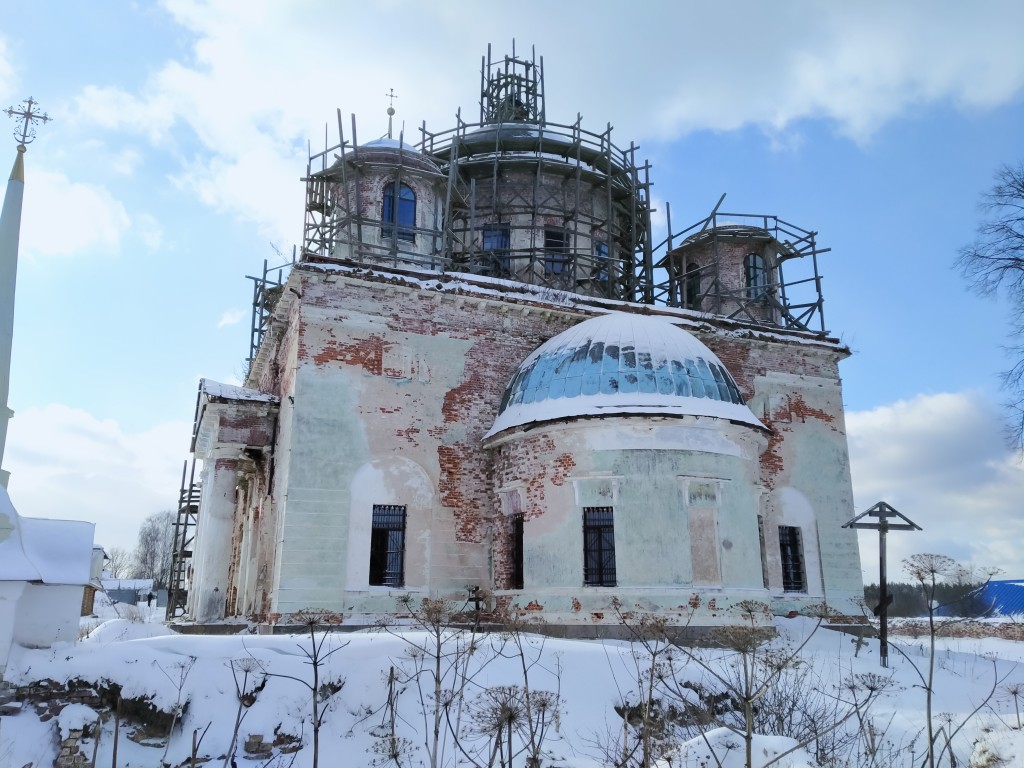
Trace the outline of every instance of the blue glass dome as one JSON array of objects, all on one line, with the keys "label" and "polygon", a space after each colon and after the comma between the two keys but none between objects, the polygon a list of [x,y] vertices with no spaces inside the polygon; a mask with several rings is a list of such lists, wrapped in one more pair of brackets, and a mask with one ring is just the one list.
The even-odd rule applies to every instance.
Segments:
[{"label": "blue glass dome", "polygon": [[713,352],[690,334],[660,317],[617,313],[612,313],[579,323],[543,344],[519,366],[506,388],[496,420],[487,437],[515,426],[570,417],[613,414],[684,415],[717,417],[761,427],[760,423],[746,405],[732,376]]}]

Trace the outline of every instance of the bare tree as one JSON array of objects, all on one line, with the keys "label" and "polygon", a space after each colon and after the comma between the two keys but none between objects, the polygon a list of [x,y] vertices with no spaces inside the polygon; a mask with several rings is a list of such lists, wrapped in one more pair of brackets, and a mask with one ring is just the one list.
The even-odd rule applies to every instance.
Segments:
[{"label": "bare tree", "polygon": [[173,542],[173,529],[175,514],[172,510],[151,514],[145,519],[140,527],[132,574],[134,578],[153,578],[155,587],[166,586],[169,580]]},{"label": "bare tree", "polygon": [[106,550],[107,558],[105,568],[109,573],[112,578],[117,579],[126,578],[133,566],[133,554],[123,547],[111,547]]},{"label": "bare tree", "polygon": [[1007,407],[1009,420],[1008,429],[1013,446],[1024,450],[1024,162],[1004,165],[996,172],[992,188],[982,196],[980,206],[985,216],[977,228],[975,241],[959,251],[957,265],[973,289],[981,295],[993,295],[1000,289],[1004,290],[1011,307],[1010,337],[1015,341],[1007,348],[1012,360],[1012,366],[1002,374],[1003,384],[1008,394]]}]

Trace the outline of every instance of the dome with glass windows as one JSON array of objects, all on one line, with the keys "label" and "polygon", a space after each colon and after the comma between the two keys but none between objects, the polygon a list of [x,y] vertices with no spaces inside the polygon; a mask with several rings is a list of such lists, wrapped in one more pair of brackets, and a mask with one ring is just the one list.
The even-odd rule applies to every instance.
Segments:
[{"label": "dome with glass windows", "polygon": [[568,418],[616,415],[700,416],[718,418],[763,429],[763,425],[744,403],[733,377],[714,353],[691,334],[661,317],[614,312],[584,321],[545,342],[518,367],[505,390],[494,425],[484,437],[491,437],[508,429]]}]

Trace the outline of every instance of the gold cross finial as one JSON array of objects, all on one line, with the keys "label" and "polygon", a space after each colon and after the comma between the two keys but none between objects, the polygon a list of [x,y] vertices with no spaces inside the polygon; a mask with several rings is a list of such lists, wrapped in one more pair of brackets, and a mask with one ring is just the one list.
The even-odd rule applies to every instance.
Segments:
[{"label": "gold cross finial", "polygon": [[53,119],[38,110],[38,103],[30,97],[20,105],[19,109],[9,107],[3,111],[10,117],[15,117],[20,123],[13,134],[21,146],[25,146],[33,141],[35,137],[35,129],[33,123],[38,122],[45,123]]}]

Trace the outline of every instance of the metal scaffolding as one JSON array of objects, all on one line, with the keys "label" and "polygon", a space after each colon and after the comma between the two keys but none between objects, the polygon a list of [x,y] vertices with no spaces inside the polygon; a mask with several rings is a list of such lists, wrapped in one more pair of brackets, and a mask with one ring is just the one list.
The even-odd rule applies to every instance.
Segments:
[{"label": "metal scaffolding", "polygon": [[[371,265],[461,273],[506,279],[587,295],[631,301],[651,301],[652,251],[650,241],[650,165],[637,163],[637,145],[621,148],[613,144],[610,124],[600,133],[584,129],[580,117],[572,124],[549,123],[545,118],[543,61],[514,55],[494,60],[489,47],[481,67],[480,122],[468,123],[458,113],[455,127],[436,133],[420,127],[421,141],[414,147],[390,137],[359,145],[354,115],[348,140],[339,114],[337,143],[311,155],[307,171],[306,216],[302,260],[330,259]],[[385,209],[366,198],[367,180],[379,176],[384,168],[398,188],[414,179],[434,193],[427,212],[401,231],[383,216]]]},{"label": "metal scaffolding", "polygon": [[[481,62],[478,122],[464,122],[460,109],[453,128],[432,133],[424,122],[415,145],[390,135],[360,144],[354,114],[347,135],[339,109],[336,144],[325,139],[323,151],[308,154],[303,242],[297,261],[423,272],[464,274],[479,280],[501,279],[590,297],[685,308],[746,323],[826,335],[818,256],[829,251],[817,245],[817,234],[770,215],[719,212],[724,196],[708,216],[675,233],[667,203],[668,236],[658,244],[652,244],[650,164],[637,160],[638,146],[619,147],[613,142],[611,124],[599,133],[584,129],[580,115],[572,124],[552,123],[546,119],[543,58],[516,55],[514,43],[512,55],[494,59],[490,46]],[[269,269],[265,261],[262,277],[254,277],[250,365],[255,358],[291,263]],[[735,249],[748,248],[764,260],[763,275],[751,286],[751,274],[742,274],[744,255]],[[414,220],[399,221],[404,186],[417,207]]]},{"label": "metal scaffolding", "polygon": [[166,610],[166,620],[171,620],[185,615],[187,607],[189,575],[201,495],[200,483],[195,479],[195,459],[183,463],[182,477],[174,526],[174,531],[170,578],[168,586],[168,600]]},{"label": "metal scaffolding", "polygon": [[[772,215],[720,212],[723,196],[708,216],[674,234],[671,229],[671,208],[667,212],[669,235],[655,249],[660,254],[655,266],[655,282],[652,303],[692,309],[740,321],[820,334],[826,334],[823,309],[822,278],[818,266],[818,257],[832,249],[818,247],[816,232],[804,229]],[[760,257],[763,277],[754,274],[752,265],[743,261],[750,256]],[[725,274],[730,267],[735,274]]]}]

